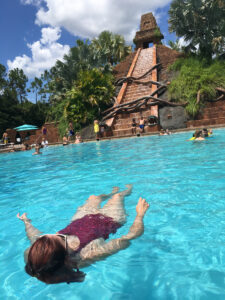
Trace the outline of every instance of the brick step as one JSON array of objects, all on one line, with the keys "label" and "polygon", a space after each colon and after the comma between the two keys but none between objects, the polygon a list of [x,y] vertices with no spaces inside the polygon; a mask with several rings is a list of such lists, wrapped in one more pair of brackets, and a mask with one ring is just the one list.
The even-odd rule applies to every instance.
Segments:
[{"label": "brick step", "polygon": [[225,124],[225,118],[214,118],[212,119],[196,120],[188,121],[187,123],[187,127],[196,126],[196,127],[199,126],[205,126],[216,125],[220,125]]},{"label": "brick step", "polygon": [[114,130],[111,132],[113,132],[113,136],[124,136],[129,135],[127,136],[132,135],[132,131],[130,127],[129,129]]},{"label": "brick step", "polygon": [[217,112],[223,111],[224,113],[225,111],[225,106],[221,106],[219,107],[214,107],[208,108],[204,108],[204,112],[203,110],[204,114],[206,113]]},{"label": "brick step", "polygon": [[117,121],[121,120],[126,119],[126,120],[130,118],[132,120],[134,118],[138,120],[140,120],[141,116],[143,116],[143,118],[146,118],[151,115],[151,110],[149,109],[145,111],[142,111],[142,113],[138,112],[131,113],[127,114],[122,114],[118,115],[118,119],[115,121]]},{"label": "brick step", "polygon": [[[132,127],[132,119],[130,119],[125,122],[116,122],[113,126],[115,130],[117,130],[127,128]],[[140,119],[138,120],[139,119],[135,119],[137,126],[138,127],[139,127],[139,123]]]},{"label": "brick step", "polygon": [[225,100],[221,100],[217,102],[208,103],[210,102],[207,103],[206,108],[214,108],[218,107],[225,106]]},{"label": "brick step", "polygon": [[151,93],[151,89],[149,89],[149,90],[137,92],[128,94],[125,94],[123,101],[124,103],[137,99],[142,97],[149,96]]},{"label": "brick step", "polygon": [[[127,128],[125,129],[113,130],[112,133],[113,131],[113,136],[126,136],[133,135],[132,130],[131,128]],[[145,130],[144,133],[156,132],[160,131],[160,127],[161,128],[159,125],[155,125],[153,126],[145,126]],[[137,128],[136,133],[137,134],[139,132]]]},{"label": "brick step", "polygon": [[[131,124],[131,123],[127,124],[116,124],[113,126],[113,130],[116,130],[129,129],[132,127]],[[138,125],[137,126],[138,128]]]},{"label": "brick step", "polygon": [[151,88],[150,86],[146,86],[146,85],[142,87],[141,86],[137,88],[134,90],[127,90],[125,95],[131,95],[143,93],[147,93],[151,92]]},{"label": "brick step", "polygon": [[197,120],[214,119],[223,118],[225,117],[225,111],[221,111],[219,112],[213,112],[209,113],[208,111],[208,113],[204,113],[204,114],[198,117],[197,117],[196,121]]}]

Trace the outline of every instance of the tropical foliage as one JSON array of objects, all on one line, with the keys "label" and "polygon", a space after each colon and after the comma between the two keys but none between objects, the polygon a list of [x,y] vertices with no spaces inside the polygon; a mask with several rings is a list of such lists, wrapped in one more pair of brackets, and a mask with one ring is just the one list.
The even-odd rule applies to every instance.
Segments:
[{"label": "tropical foliage", "polygon": [[112,83],[112,76],[110,73],[104,74],[98,69],[95,68],[89,71],[82,71],[79,73],[78,80],[74,82],[74,84],[71,89],[66,92],[63,100],[59,102],[58,109],[54,109],[49,117],[55,120],[59,120],[60,134],[65,134],[68,123],[72,121],[74,124],[75,129],[79,129],[84,126],[88,124],[92,123],[95,118],[99,118],[100,111],[105,110],[111,103],[111,99],[113,96],[114,91],[114,87]]},{"label": "tropical foliage", "polygon": [[32,124],[40,127],[44,122],[49,108],[49,104],[39,101],[35,104],[27,100],[27,90],[26,88],[28,80],[24,73],[22,69],[17,69],[11,70],[7,75],[5,66],[0,64],[0,138],[5,129],[9,128],[13,128],[17,126],[21,125],[25,123]]},{"label": "tropical foliage", "polygon": [[[191,117],[195,117],[201,108],[207,100],[214,100],[216,97],[216,87],[225,87],[225,75],[224,71],[225,65],[225,61],[215,60],[210,64],[205,60],[201,60],[197,58],[186,58],[177,60],[170,68],[170,70],[174,70],[177,75],[172,81],[169,87],[169,91],[170,97],[173,101],[184,102],[188,102],[186,109]],[[198,92],[200,97],[198,104],[197,98]]]},{"label": "tropical foliage", "polygon": [[112,32],[107,31],[103,31],[98,37],[92,41],[92,43],[91,47],[93,52],[94,60],[100,62],[100,64],[105,65],[110,64],[111,66],[114,65],[122,60],[130,53],[131,53],[131,47],[125,45],[125,41],[123,37],[121,35],[110,33]]},{"label": "tropical foliage", "polygon": [[170,48],[179,52],[185,52],[185,47],[181,45],[180,40],[177,38],[175,42],[174,42],[171,40],[168,41],[168,46],[169,44]]},{"label": "tropical foliage", "polygon": [[211,58],[213,54],[218,56],[224,53],[225,49],[225,4],[224,0],[173,0],[171,4],[169,12],[170,18],[169,17],[170,32],[175,32],[178,37],[183,37],[185,42],[187,43],[186,50],[199,53],[203,57]]},{"label": "tropical foliage", "polygon": [[[64,134],[69,121],[73,122],[75,128],[79,128],[90,123],[99,116],[100,111],[108,107],[112,98],[114,93],[112,72],[112,66],[124,59],[131,51],[131,47],[126,46],[123,36],[105,31],[92,41],[85,41],[77,40],[76,46],[71,48],[69,54],[65,55],[63,61],[57,61],[54,67],[49,71],[45,71],[40,78],[35,77],[27,89],[28,79],[22,70],[16,69],[10,71],[6,75],[6,68],[0,64],[0,99],[1,103],[0,110],[0,134],[7,128],[12,128],[25,123],[29,123],[40,126],[46,121],[59,121],[60,133]],[[31,91],[34,97],[35,104],[28,101],[26,95]]]},{"label": "tropical foliage", "polygon": [[64,61],[57,61],[55,66],[51,69],[48,75],[49,79],[48,86],[49,97],[51,106],[47,119],[52,120],[59,121],[60,134],[64,134],[69,121],[72,121],[77,129],[92,122],[94,119],[99,117],[99,113],[106,108],[109,104],[114,92],[113,85],[113,78],[111,74],[112,66],[120,61],[131,52],[131,47],[126,46],[124,38],[119,35],[104,31],[95,39],[91,41],[77,41],[77,45],[70,50],[69,54],[64,56]]}]

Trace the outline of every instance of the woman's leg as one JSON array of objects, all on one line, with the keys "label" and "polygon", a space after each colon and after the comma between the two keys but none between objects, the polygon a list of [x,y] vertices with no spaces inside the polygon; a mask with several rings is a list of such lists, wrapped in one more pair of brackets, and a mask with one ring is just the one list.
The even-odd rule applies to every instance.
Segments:
[{"label": "woman's leg", "polygon": [[97,196],[93,195],[90,196],[83,205],[78,208],[76,212],[72,218],[72,222],[73,221],[80,218],[88,214],[95,214],[100,213],[100,206],[101,202],[112,196],[117,193],[118,193],[119,189],[118,187],[113,187],[112,192],[109,194],[102,194]]},{"label": "woman's leg", "polygon": [[110,217],[114,219],[113,220],[121,224],[124,224],[126,221],[126,214],[124,206],[124,198],[132,193],[132,185],[130,184],[125,186],[127,187],[127,189],[121,192],[116,194],[110,199],[108,201],[100,210],[100,213]]}]

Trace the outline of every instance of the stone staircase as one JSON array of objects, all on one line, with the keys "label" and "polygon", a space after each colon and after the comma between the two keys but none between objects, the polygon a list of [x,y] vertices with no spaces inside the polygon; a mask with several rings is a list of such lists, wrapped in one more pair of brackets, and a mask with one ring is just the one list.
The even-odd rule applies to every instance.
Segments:
[{"label": "stone staircase", "polygon": [[[144,109],[143,107],[137,112],[126,114],[118,114],[113,121],[112,130],[113,136],[127,136],[132,135],[132,128],[131,130],[132,119],[135,119],[136,123],[139,124],[140,118],[143,117],[147,122],[147,118],[151,115],[155,115],[158,116],[158,107],[150,107],[146,106]],[[133,65],[133,69],[128,76],[139,77],[147,72],[152,66],[156,64],[156,50],[153,46],[152,48],[142,49],[138,52],[138,57],[134,66]],[[139,98],[150,95],[154,87],[150,84],[139,84],[132,82],[134,83],[128,83],[124,89],[124,92],[120,101],[118,104],[126,103]],[[142,82],[146,82],[150,80],[157,80],[157,73],[154,79],[153,76],[153,72],[158,72],[155,70],[150,74],[141,79]],[[153,126],[145,126],[145,132],[151,132],[158,131],[160,126],[155,125]]]},{"label": "stone staircase", "polygon": [[224,125],[225,123],[225,100],[215,102],[209,103],[208,102],[202,113],[198,115],[196,119],[187,122],[187,127],[194,127],[211,126]]}]

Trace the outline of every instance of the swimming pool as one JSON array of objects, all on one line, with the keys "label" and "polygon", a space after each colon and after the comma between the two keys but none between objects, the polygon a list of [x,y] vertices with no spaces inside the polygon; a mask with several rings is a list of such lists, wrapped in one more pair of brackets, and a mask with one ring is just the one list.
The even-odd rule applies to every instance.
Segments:
[{"label": "swimming pool", "polygon": [[[141,299],[225,299],[225,184],[225,129],[217,129],[212,137],[202,142],[186,142],[192,133],[184,133],[167,136],[154,136],[87,143],[76,145],[49,147],[39,156],[31,156],[32,151],[0,155],[1,176],[0,181],[0,207],[1,215],[0,258],[1,262],[0,281],[0,299],[65,299],[69,300],[86,299],[118,300]],[[142,196],[148,200],[151,206],[145,218],[145,234],[138,239],[133,241],[130,247],[84,270],[87,274],[84,283],[48,285],[28,276],[24,271],[23,251],[29,244],[25,234],[23,223],[16,218],[17,212],[26,212],[38,229],[46,233],[53,233],[65,227],[76,209],[90,195],[110,192],[112,186],[123,188],[126,183],[133,183],[133,193],[126,198],[127,224],[118,230],[116,236],[126,234],[135,216],[135,208],[138,198]]]}]

